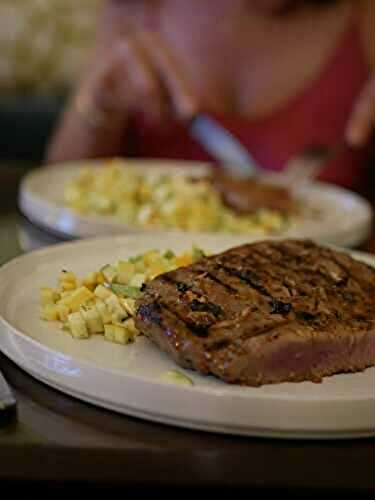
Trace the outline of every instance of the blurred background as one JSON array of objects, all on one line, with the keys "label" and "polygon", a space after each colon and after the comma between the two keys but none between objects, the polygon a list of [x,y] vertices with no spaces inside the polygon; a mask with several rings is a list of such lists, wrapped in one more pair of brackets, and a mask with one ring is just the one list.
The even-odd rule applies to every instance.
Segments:
[{"label": "blurred background", "polygon": [[42,161],[45,144],[52,130],[53,125],[73,82],[79,75],[79,70],[92,43],[97,17],[100,11],[101,0],[0,0],[0,163],[28,161],[34,164]]}]

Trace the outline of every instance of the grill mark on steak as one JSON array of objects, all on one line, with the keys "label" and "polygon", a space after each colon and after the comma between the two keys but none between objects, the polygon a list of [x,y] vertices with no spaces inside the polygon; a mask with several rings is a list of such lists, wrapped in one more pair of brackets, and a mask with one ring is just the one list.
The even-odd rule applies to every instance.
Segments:
[{"label": "grill mark on steak", "polygon": [[[237,289],[226,283],[222,281],[211,273],[212,272],[206,271],[204,273],[205,277],[206,277],[217,284],[223,287],[228,291],[232,293],[237,293],[238,291]],[[198,270],[197,269],[197,273],[202,271]]]},{"label": "grill mark on steak", "polygon": [[186,300],[185,302],[188,306],[192,312],[205,312],[213,314],[216,318],[220,318],[223,314],[223,310],[220,305],[214,303],[208,300],[206,296],[194,290],[192,286],[190,286],[185,283],[179,281],[175,281],[170,275],[166,274],[161,276],[161,279],[175,286],[177,290],[181,292],[182,295],[191,290],[195,297],[190,300]]},{"label": "grill mark on steak", "polygon": [[265,297],[270,298],[272,296],[268,292],[263,286],[259,284],[254,281],[254,275],[249,273],[248,271],[242,272],[234,268],[223,265],[219,265],[218,267],[223,270],[230,275],[239,278],[243,282],[258,292]]},{"label": "grill mark on steak", "polygon": [[192,321],[188,321],[184,318],[175,310],[165,303],[159,301],[158,304],[160,305],[161,309],[165,309],[179,321],[184,324],[185,327],[189,330],[195,335],[199,337],[206,337],[209,333],[208,329],[209,325],[201,323],[194,322]]},{"label": "grill mark on steak", "polygon": [[270,294],[263,286],[258,283],[254,281],[253,274],[246,270],[243,272],[237,270],[226,266],[221,265],[220,268],[229,274],[235,276],[255,290],[263,296],[270,299],[271,314],[289,314],[292,309],[292,304],[283,302]]},{"label": "grill mark on steak", "polygon": [[161,314],[162,310],[160,304],[156,301],[146,304],[142,304],[138,307],[136,311],[136,315],[140,316],[144,320],[146,320],[158,326],[162,327],[163,323]]}]

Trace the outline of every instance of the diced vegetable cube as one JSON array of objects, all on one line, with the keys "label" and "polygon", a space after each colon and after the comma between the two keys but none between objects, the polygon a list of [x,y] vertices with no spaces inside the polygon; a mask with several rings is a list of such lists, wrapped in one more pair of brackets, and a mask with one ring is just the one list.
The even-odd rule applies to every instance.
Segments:
[{"label": "diced vegetable cube", "polygon": [[111,285],[111,289],[114,293],[115,294],[121,297],[129,297],[135,299],[141,296],[141,293],[139,288],[134,286],[118,284],[116,283],[112,283]]},{"label": "diced vegetable cube", "polygon": [[134,336],[138,334],[138,331],[135,325],[134,319],[132,318],[128,318],[123,324],[127,331]]},{"label": "diced vegetable cube", "polygon": [[54,304],[47,304],[45,305],[44,305],[41,311],[41,319],[45,320],[46,321],[57,321],[58,319],[58,313],[57,306]]},{"label": "diced vegetable cube", "polygon": [[193,246],[192,251],[192,257],[194,261],[200,260],[201,258],[205,257],[205,253],[199,247]]},{"label": "diced vegetable cube", "polygon": [[117,325],[105,325],[104,338],[109,341],[124,345],[127,344],[133,340],[131,335],[123,326]]},{"label": "diced vegetable cube", "polygon": [[108,264],[101,269],[101,273],[102,273],[105,279],[108,283],[112,283],[115,279],[117,275],[117,270],[115,266],[111,265]]},{"label": "diced vegetable cube", "polygon": [[153,279],[161,274],[165,273],[167,271],[167,267],[163,267],[163,266],[159,264],[160,265],[154,265],[149,267],[148,274],[149,279]]},{"label": "diced vegetable cube", "polygon": [[59,298],[59,294],[53,289],[48,287],[43,287],[41,290],[40,294],[41,302],[42,305],[50,304],[54,304]]},{"label": "diced vegetable cube", "polygon": [[112,295],[112,293],[109,289],[102,285],[99,285],[95,288],[94,295],[104,300],[110,296]]},{"label": "diced vegetable cube", "polygon": [[128,284],[131,278],[135,273],[135,265],[132,263],[128,261],[119,261],[117,266],[118,270],[118,273],[116,278],[116,282],[120,284],[124,284],[124,285]]},{"label": "diced vegetable cube", "polygon": [[90,334],[102,333],[104,330],[104,326],[100,316],[96,308],[96,307],[84,309],[84,306],[81,310],[81,313],[85,321]]},{"label": "diced vegetable cube", "polygon": [[56,305],[58,317],[58,320],[65,323],[67,321],[69,313],[71,312],[68,306],[67,306],[63,304],[59,304],[57,305]]},{"label": "diced vegetable cube", "polygon": [[98,285],[103,284],[105,283],[105,279],[103,274],[100,272],[96,274],[98,275],[97,276],[96,281]]},{"label": "diced vegetable cube", "polygon": [[165,372],[162,376],[163,379],[167,381],[182,385],[193,386],[194,382],[188,377],[182,373],[178,371],[174,370],[170,370],[170,371]]},{"label": "diced vegetable cube", "polygon": [[63,271],[60,273],[59,280],[60,283],[65,282],[69,282],[75,284],[76,284],[77,279],[74,273],[66,271]]},{"label": "diced vegetable cube", "polygon": [[97,272],[91,272],[84,278],[82,284],[91,290],[92,290],[96,287],[98,274]]},{"label": "diced vegetable cube", "polygon": [[171,250],[166,250],[168,251],[164,252],[163,257],[164,258],[168,260],[170,260],[174,258],[175,257],[175,253]]},{"label": "diced vegetable cube", "polygon": [[128,313],[126,311],[122,306],[119,301],[118,297],[115,295],[111,295],[111,296],[106,299],[105,298],[105,303],[107,306],[109,311],[110,311],[112,318],[112,322],[120,322],[124,320],[124,319],[128,317]]},{"label": "diced vegetable cube", "polygon": [[70,281],[61,281],[60,284],[60,289],[64,291],[72,291],[76,289],[76,283],[74,283]]},{"label": "diced vegetable cube", "polygon": [[80,312],[79,311],[73,313],[68,316],[69,327],[72,335],[74,338],[81,339],[85,339],[89,338],[89,333],[85,322]]},{"label": "diced vegetable cube", "polygon": [[69,296],[64,298],[61,302],[70,308],[74,312],[78,311],[80,307],[86,303],[90,299],[94,298],[94,294],[86,287],[81,287],[76,290]]},{"label": "diced vegetable cube", "polygon": [[120,302],[125,309],[128,313],[129,315],[134,316],[136,311],[135,303],[135,299],[131,298],[122,298],[121,297]]},{"label": "diced vegetable cube", "polygon": [[130,286],[138,288],[141,288],[142,284],[146,281],[146,275],[141,273],[136,273],[131,279],[129,283]]},{"label": "diced vegetable cube", "polygon": [[99,300],[98,299],[95,306],[101,319],[103,324],[107,324],[111,323],[112,319],[112,316],[105,303]]}]

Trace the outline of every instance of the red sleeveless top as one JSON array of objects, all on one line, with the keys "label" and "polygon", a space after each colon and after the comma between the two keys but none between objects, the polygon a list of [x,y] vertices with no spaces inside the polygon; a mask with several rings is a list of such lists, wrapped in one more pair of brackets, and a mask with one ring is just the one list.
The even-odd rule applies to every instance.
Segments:
[{"label": "red sleeveless top", "polygon": [[[238,117],[214,116],[218,121],[235,135],[248,149],[262,167],[271,170],[281,170],[291,158],[312,144],[333,145],[343,139],[347,123],[355,101],[369,77],[370,70],[366,62],[361,43],[359,10],[354,8],[350,23],[339,44],[321,73],[311,84],[284,106],[265,118],[253,120]],[[187,130],[180,123],[172,123],[162,132],[138,120],[136,130],[136,156],[146,158],[158,158],[214,161],[189,135]],[[346,152],[329,163],[320,176],[322,180],[353,189],[359,189],[364,183],[366,176],[365,166],[366,150]]]}]

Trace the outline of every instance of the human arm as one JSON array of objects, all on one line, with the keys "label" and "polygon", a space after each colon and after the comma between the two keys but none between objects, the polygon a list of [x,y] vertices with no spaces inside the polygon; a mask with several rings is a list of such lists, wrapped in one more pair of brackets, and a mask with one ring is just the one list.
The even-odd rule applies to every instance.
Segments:
[{"label": "human arm", "polygon": [[143,114],[150,120],[160,125],[170,116],[183,121],[189,120],[197,112],[198,104],[187,78],[167,43],[159,34],[147,32],[138,15],[127,16],[127,23],[121,23],[121,17],[115,15],[116,7],[110,6],[110,16],[106,16],[103,22],[106,24],[103,37],[95,51],[81,81],[62,114],[47,151],[47,163],[87,158],[115,156],[121,153],[127,137],[131,133],[132,117],[137,114]]}]

